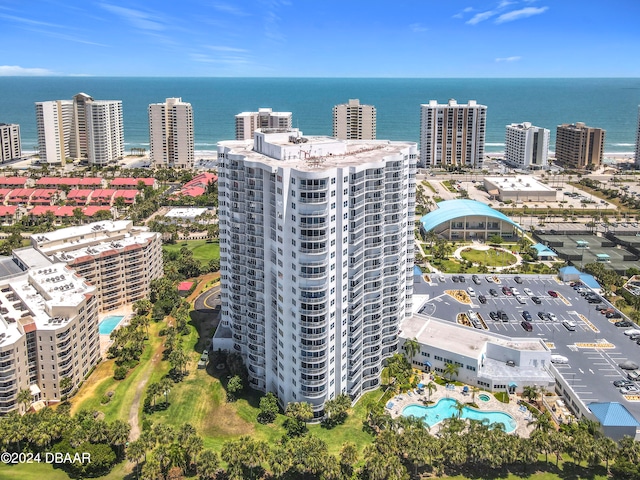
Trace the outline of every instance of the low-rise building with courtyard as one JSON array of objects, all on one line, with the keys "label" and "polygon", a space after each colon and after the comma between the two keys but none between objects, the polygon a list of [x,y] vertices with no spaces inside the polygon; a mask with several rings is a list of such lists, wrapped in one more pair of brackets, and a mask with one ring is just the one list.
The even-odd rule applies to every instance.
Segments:
[{"label": "low-rise building with courtyard", "polygon": [[537,180],[532,176],[526,175],[507,176],[484,177],[484,186],[489,194],[502,202],[509,201],[517,203],[524,202],[553,202],[557,201],[557,191],[549,186],[542,183]]}]

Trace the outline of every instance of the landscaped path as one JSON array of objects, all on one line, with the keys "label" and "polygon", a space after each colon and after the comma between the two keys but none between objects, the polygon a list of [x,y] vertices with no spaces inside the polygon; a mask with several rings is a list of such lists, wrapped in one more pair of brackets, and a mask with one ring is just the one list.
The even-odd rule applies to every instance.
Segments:
[{"label": "landscaped path", "polygon": [[131,427],[129,438],[130,441],[134,441],[138,439],[141,432],[139,422],[139,413],[140,401],[145,387],[152,373],[162,358],[162,352],[164,345],[162,342],[156,349],[151,361],[146,366],[142,376],[136,387],[136,390],[131,407],[130,406],[128,421]]}]

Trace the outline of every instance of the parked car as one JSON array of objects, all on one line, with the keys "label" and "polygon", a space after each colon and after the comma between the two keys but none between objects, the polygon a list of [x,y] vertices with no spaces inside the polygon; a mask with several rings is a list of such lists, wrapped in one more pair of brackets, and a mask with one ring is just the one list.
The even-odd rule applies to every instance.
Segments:
[{"label": "parked car", "polygon": [[472,281],[476,284],[478,285],[482,283],[481,282],[480,278],[476,275],[474,275],[476,274],[472,275]]},{"label": "parked car", "polygon": [[553,313],[548,313],[547,315],[549,319],[550,320],[555,322],[559,321],[558,320],[557,316]]},{"label": "parked car", "polygon": [[640,370],[632,370],[634,371],[629,371],[627,374],[627,378],[632,381],[636,381],[640,380]]},{"label": "parked car", "polygon": [[532,319],[531,314],[527,311],[526,310],[522,312],[522,317],[527,321],[531,321]]},{"label": "parked car", "polygon": [[533,326],[530,322],[526,321],[522,321],[521,324],[521,325],[525,331],[530,332],[533,330]]},{"label": "parked car", "polygon": [[547,314],[545,312],[539,311],[537,314],[538,317],[542,320],[547,320]]},{"label": "parked car", "polygon": [[625,320],[621,320],[614,323],[615,326],[618,327],[632,327],[633,325],[633,323],[629,321]]},{"label": "parked car", "polygon": [[491,311],[489,312],[489,316],[492,320],[497,321],[501,320],[500,319],[498,314],[496,313],[498,312]]},{"label": "parked car", "polygon": [[467,290],[468,293],[470,297],[475,297],[476,295],[475,291],[472,287],[468,287]]},{"label": "parked car", "polygon": [[510,288],[506,286],[502,287],[502,293],[507,296],[512,295],[512,292]]},{"label": "parked car", "polygon": [[534,296],[530,298],[534,303],[535,304],[540,305],[542,303],[539,297],[535,296]]},{"label": "parked car", "polygon": [[569,331],[574,331],[576,330],[576,326],[575,322],[571,321],[566,321],[566,320],[562,322],[562,325]]},{"label": "parked car", "polygon": [[458,283],[459,281],[459,279],[457,275],[453,275],[455,276],[452,276],[452,280],[454,283]]},{"label": "parked car", "polygon": [[439,278],[439,282],[444,283],[445,281],[445,277],[442,275],[441,275],[437,278]]},{"label": "parked car", "polygon": [[496,297],[498,296],[498,292],[494,289],[490,289],[489,292],[491,296]]},{"label": "parked car", "polygon": [[633,335],[634,334],[640,334],[640,329],[631,329],[624,331],[624,335],[629,336]]},{"label": "parked car", "polygon": [[515,276],[514,279],[515,282],[519,284],[523,284],[521,283],[523,282],[521,277],[519,276]]},{"label": "parked car", "polygon": [[465,283],[466,281],[464,276],[461,275],[458,277],[461,283]]},{"label": "parked car", "polygon": [[519,295],[520,295],[520,291],[516,288],[510,288],[512,295],[516,296]]},{"label": "parked car", "polygon": [[485,276],[485,280],[489,283],[493,283],[494,281],[492,276]]},{"label": "parked car", "polygon": [[551,297],[556,298],[558,297],[558,293],[556,291],[550,290],[549,289],[548,293]]},{"label": "parked car", "polygon": [[500,310],[497,311],[499,312],[497,312],[502,322],[507,322],[509,321],[509,317],[508,316],[504,311]]},{"label": "parked car", "polygon": [[532,295],[533,297],[533,292],[528,288],[524,288],[523,290],[525,294],[531,297]]},{"label": "parked car", "polygon": [[487,302],[487,300],[485,296],[483,295],[479,295],[478,297],[478,301],[482,304],[486,304]]},{"label": "parked car", "polygon": [[567,364],[569,359],[565,356],[557,354],[552,354],[551,357],[551,362],[557,364]]},{"label": "parked car", "polygon": [[620,393],[623,394],[635,394],[640,393],[640,388],[634,385],[630,385],[625,387],[620,388]]},{"label": "parked car", "polygon": [[629,380],[621,379],[614,381],[613,384],[614,386],[619,388],[621,387],[625,387],[630,386],[635,384]]},{"label": "parked car", "polygon": [[522,304],[526,304],[526,297],[525,297],[521,295],[518,295],[515,297],[518,302],[518,303]]},{"label": "parked car", "polygon": [[596,310],[602,312],[600,311],[607,310],[609,307],[607,305],[599,305],[595,307]]},{"label": "parked car", "polygon": [[622,318],[622,316],[620,312],[614,311],[615,312],[610,312],[606,314],[606,318],[607,318],[611,319]]}]

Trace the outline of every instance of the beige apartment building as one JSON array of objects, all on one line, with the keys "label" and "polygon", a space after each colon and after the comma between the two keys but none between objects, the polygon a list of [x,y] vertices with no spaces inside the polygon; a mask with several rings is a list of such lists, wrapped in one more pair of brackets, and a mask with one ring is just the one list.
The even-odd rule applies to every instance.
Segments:
[{"label": "beige apartment building", "polygon": [[0,123],[0,163],[21,158],[21,147],[20,128],[18,124],[8,124]]},{"label": "beige apartment building", "polygon": [[194,160],[194,136],[193,113],[191,104],[184,101],[180,98],[167,98],[165,103],[149,104],[150,155],[150,159],[153,166],[163,168],[193,168]]},{"label": "beige apartment building", "polygon": [[256,112],[243,112],[235,116],[236,140],[249,140],[253,139],[254,131],[258,129],[288,129],[292,127],[292,112],[273,112],[271,108],[261,108]]},{"label": "beige apartment building", "polygon": [[38,258],[39,254],[31,249],[25,256],[39,265],[22,272],[13,258],[2,260],[4,276],[0,281],[0,416],[17,409],[24,410],[24,405],[17,400],[20,390],[30,389],[33,401],[56,402],[74,390],[88,375],[100,359],[99,342],[98,315],[95,288],[80,278],[64,263],[50,263],[44,257]]},{"label": "beige apartment building", "polygon": [[592,170],[596,169],[601,165],[603,156],[606,131],[600,128],[588,127],[583,123],[579,122],[574,124],[562,124],[557,127],[556,138],[556,150],[555,148],[556,161],[565,167],[570,168],[584,170]]},{"label": "beige apartment building", "polygon": [[65,263],[96,288],[97,307],[100,312],[110,311],[147,297],[150,292],[150,281],[163,276],[161,237],[159,233],[150,231],[145,227],[134,227],[132,221],[106,221],[66,228],[43,234],[36,234],[31,236],[32,247],[52,261]]},{"label": "beige apartment building", "polygon": [[345,104],[341,104],[333,106],[333,137],[346,140],[376,140],[376,108],[371,105],[362,105],[358,99],[351,99]]}]

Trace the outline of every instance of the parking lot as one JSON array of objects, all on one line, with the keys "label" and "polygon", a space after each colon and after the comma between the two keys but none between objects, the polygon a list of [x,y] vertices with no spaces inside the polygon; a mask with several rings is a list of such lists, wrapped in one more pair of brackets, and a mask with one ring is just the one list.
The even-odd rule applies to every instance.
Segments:
[{"label": "parking lot", "polygon": [[[640,364],[640,346],[623,334],[626,329],[638,327],[615,327],[614,322],[622,319],[608,319],[595,308],[599,304],[590,303],[567,283],[559,282],[555,276],[533,275],[520,275],[521,283],[516,283],[514,275],[490,275],[494,280],[490,283],[482,273],[477,275],[479,283],[473,283],[471,275],[466,274],[464,283],[452,281],[455,275],[432,275],[430,283],[422,282],[413,286],[416,294],[428,295],[428,299],[422,306],[420,312],[438,319],[455,322],[458,314],[472,311],[480,315],[489,331],[512,337],[544,339],[552,353],[567,357],[569,363],[553,365],[557,371],[585,404],[592,402],[621,402],[640,422],[640,403],[624,397],[614,385],[613,381],[625,378],[627,372],[617,365],[628,359]],[[469,286],[475,291],[470,305],[464,304],[445,294],[445,290],[468,290]],[[500,310],[506,314],[508,321],[492,320],[489,314]],[[521,297],[519,302],[516,295],[506,295],[501,289],[506,286],[517,289]],[[526,331],[522,324],[525,310],[530,314],[531,331]],[[537,295],[541,304],[536,304],[530,299]],[[486,296],[486,303],[482,304],[479,300],[480,295]],[[562,323],[568,322],[575,330],[571,331]],[[553,320],[548,319],[549,314],[556,315]],[[489,293],[490,289],[495,289],[495,296]],[[557,292],[557,297],[552,296],[549,291]],[[526,287],[532,295],[524,293]],[[603,302],[608,307],[613,308],[610,304]]]}]

